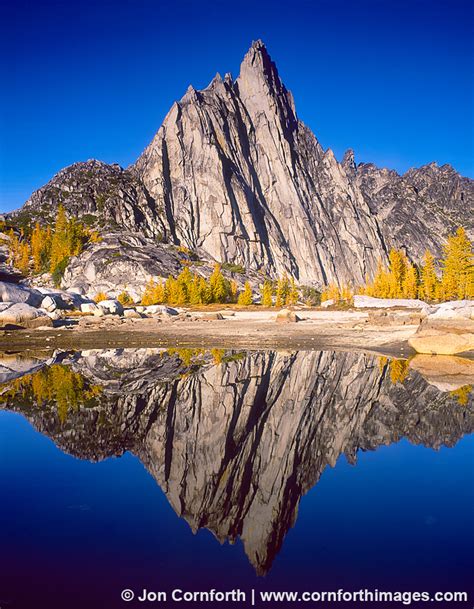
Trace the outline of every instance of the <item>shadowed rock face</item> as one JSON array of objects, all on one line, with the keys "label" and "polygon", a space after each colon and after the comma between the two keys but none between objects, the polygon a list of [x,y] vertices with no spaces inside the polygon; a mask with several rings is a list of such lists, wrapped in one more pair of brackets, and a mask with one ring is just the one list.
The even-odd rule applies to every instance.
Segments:
[{"label": "shadowed rock face", "polygon": [[[460,176],[452,167],[432,164],[400,174],[371,164],[356,164],[350,149],[339,164],[330,149],[324,151],[311,131],[298,119],[291,93],[286,89],[262,41],[254,42],[243,60],[238,78],[216,76],[205,90],[197,91],[190,86],[183,98],[172,106],[159,131],[135,164],[126,170],[94,160],[75,164],[59,172],[49,183],[32,195],[16,218],[52,220],[60,202],[70,213],[107,232],[123,231],[129,259],[134,255],[133,241],[142,240],[141,249],[157,249],[149,258],[152,270],[163,256],[163,263],[157,275],[166,275],[169,269],[167,253],[157,242],[185,246],[215,260],[240,264],[253,272],[262,269],[271,277],[286,271],[300,282],[320,286],[331,281],[361,283],[374,272],[379,258],[384,260],[390,247],[404,248],[411,259],[419,263],[426,248],[440,256],[446,236],[461,224],[473,238],[474,181]],[[70,265],[67,286],[75,285],[84,275],[84,268],[90,262],[86,252]],[[108,245],[93,245],[96,267],[107,258]]]},{"label": "shadowed rock face", "polygon": [[[451,394],[440,391],[402,363],[395,366],[372,355],[326,352],[257,352],[215,365],[208,354],[197,353],[190,363],[184,355],[142,349],[57,356],[49,365],[65,365],[83,379],[83,392],[101,386],[100,397],[69,411],[62,424],[55,403],[43,403],[39,409],[27,382],[20,391],[18,377],[26,368],[9,360],[3,369],[11,368],[17,393],[7,383],[0,390],[5,407],[23,412],[40,431],[52,437],[61,449],[85,459],[97,460],[129,450],[137,455],[168,497],[176,513],[186,519],[193,530],[206,526],[221,541],[241,538],[250,561],[260,575],[268,571],[283,542],[287,530],[294,524],[300,498],[316,483],[327,465],[334,466],[343,453],[353,463],[358,450],[371,450],[403,439],[432,448],[454,445],[464,434],[474,432],[474,404],[469,397],[461,404]],[[37,369],[39,362],[31,362],[31,369]]]}]

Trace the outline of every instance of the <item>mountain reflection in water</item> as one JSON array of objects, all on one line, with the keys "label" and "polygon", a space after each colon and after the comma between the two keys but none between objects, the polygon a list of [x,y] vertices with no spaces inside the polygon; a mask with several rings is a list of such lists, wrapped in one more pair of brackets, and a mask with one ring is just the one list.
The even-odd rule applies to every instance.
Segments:
[{"label": "mountain reflection in water", "polygon": [[75,353],[59,353],[47,360],[4,355],[0,360],[0,401],[3,408],[21,412],[40,432],[52,438],[63,451],[92,462],[129,451],[138,457],[165,493],[175,512],[188,522],[193,531],[205,526],[221,541],[241,538],[247,555],[258,575],[268,572],[289,528],[295,523],[300,498],[316,484],[326,466],[334,466],[342,453],[354,464],[358,450],[373,450],[404,438],[427,447],[453,446],[461,437],[474,431],[474,407],[471,390],[474,361],[462,358],[415,357],[412,361],[389,359],[370,354],[321,351],[239,353],[219,350],[188,350],[134,349]]}]

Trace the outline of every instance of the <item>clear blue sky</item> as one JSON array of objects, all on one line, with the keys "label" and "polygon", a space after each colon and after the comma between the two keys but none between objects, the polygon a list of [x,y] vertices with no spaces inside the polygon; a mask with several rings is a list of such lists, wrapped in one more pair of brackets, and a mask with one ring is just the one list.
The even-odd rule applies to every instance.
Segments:
[{"label": "clear blue sky", "polygon": [[253,39],[263,38],[287,87],[293,92],[299,117],[311,127],[324,147],[331,147],[339,158],[348,146],[355,149],[357,161],[370,161],[402,171],[429,162],[450,163],[463,174],[474,177],[473,146],[473,21],[471,0],[357,0],[224,1],[156,0],[104,1],[0,0],[1,95],[0,100],[0,212],[18,207],[59,169],[76,161],[96,158],[126,166],[133,162],[157,130],[174,100],[181,98],[190,82],[197,88],[205,87],[217,71],[237,76],[241,60]]}]

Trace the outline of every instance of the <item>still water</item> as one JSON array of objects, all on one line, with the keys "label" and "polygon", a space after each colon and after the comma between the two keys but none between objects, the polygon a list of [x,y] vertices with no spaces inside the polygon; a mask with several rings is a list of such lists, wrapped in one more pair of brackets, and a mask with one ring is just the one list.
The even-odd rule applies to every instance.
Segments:
[{"label": "still water", "polygon": [[[18,608],[107,609],[165,604],[121,601],[122,589],[162,591],[181,590],[318,590],[467,591],[474,598],[472,571],[474,485],[474,405],[471,392],[472,360],[417,357],[410,362],[357,353],[330,352],[242,352],[134,349],[55,354],[49,358],[6,356],[0,357],[0,608]],[[164,606],[212,606],[205,603],[168,603]],[[469,603],[436,604],[440,606],[473,606]]]}]

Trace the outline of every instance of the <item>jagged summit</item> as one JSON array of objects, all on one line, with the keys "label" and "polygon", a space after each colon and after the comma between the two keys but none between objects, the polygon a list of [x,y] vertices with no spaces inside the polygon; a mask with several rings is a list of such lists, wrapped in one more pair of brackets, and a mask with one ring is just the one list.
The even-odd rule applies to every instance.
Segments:
[{"label": "jagged summit", "polygon": [[272,60],[265,45],[261,40],[253,41],[241,64],[240,76],[242,76],[242,72],[249,69],[259,72],[267,78],[270,83],[282,85],[279,77],[277,68],[275,64]]}]

